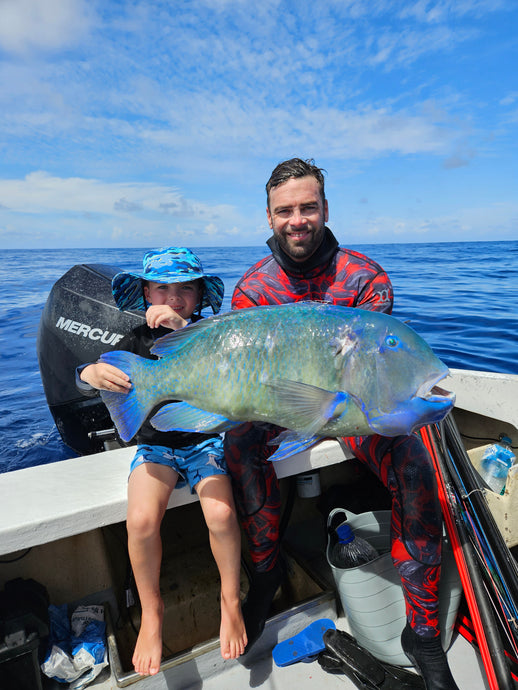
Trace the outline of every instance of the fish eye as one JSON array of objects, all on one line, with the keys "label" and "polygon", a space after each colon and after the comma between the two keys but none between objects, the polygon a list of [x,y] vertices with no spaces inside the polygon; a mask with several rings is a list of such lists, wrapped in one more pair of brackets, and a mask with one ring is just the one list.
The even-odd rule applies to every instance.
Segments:
[{"label": "fish eye", "polygon": [[388,348],[392,348],[392,349],[396,348],[399,344],[400,342],[398,338],[396,336],[392,335],[388,335],[385,339],[385,344]]}]

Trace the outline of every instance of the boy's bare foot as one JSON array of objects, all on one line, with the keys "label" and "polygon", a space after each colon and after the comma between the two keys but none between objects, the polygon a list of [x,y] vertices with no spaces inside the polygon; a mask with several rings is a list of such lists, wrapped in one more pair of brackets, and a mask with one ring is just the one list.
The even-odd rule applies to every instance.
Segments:
[{"label": "boy's bare foot", "polygon": [[154,675],[159,672],[162,655],[162,634],[163,610],[151,612],[142,612],[141,624],[132,660],[135,671],[141,675]]},{"label": "boy's bare foot", "polygon": [[234,659],[243,654],[247,643],[247,638],[245,626],[241,610],[240,600],[234,603],[226,603],[222,596],[221,601],[221,613],[220,642],[221,654],[224,659]]}]

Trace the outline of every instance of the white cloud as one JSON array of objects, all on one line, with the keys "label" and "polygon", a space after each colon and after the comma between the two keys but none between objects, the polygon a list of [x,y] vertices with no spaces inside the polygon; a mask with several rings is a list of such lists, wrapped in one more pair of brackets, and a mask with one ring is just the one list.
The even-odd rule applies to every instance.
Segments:
[{"label": "white cloud", "polygon": [[215,96],[208,105],[204,96],[185,94],[175,111],[168,114],[169,121],[152,128],[146,127],[134,130],[131,135],[134,142],[142,149],[150,146],[160,156],[167,157],[169,151],[188,155],[195,140],[202,150],[223,158],[242,155],[244,150],[255,156],[262,156],[265,146],[280,153],[310,148],[326,157],[371,158],[396,153],[402,155],[421,153],[445,154],[459,135],[465,136],[465,123],[459,133],[459,126],[443,107],[430,108],[430,102],[416,103],[412,109],[366,106],[359,105],[356,109],[342,109],[317,104],[297,107],[296,113],[287,108],[279,107],[269,108],[235,97]]},{"label": "white cloud", "polygon": [[[430,86],[420,100],[408,95],[416,91],[409,84],[404,103],[394,107],[395,93],[372,100],[365,87],[373,70],[392,70],[412,63],[424,54],[438,54],[471,37],[469,29],[453,30],[435,20],[431,26],[417,22],[422,13],[440,7],[454,13],[454,3],[371,2],[368,8],[360,2],[333,2],[324,7],[296,3],[290,11],[276,1],[251,7],[248,3],[202,0],[175,9],[167,3],[100,4],[98,17],[91,16],[92,30],[78,55],[65,56],[61,62],[34,60],[30,65],[8,64],[0,72],[0,127],[5,136],[11,136],[34,157],[33,168],[45,167],[47,158],[66,161],[71,169],[80,170],[79,159],[87,175],[95,172],[97,151],[103,151],[109,176],[119,167],[128,170],[166,166],[173,156],[178,166],[202,169],[216,159],[234,161],[243,155],[264,156],[266,150],[280,153],[311,149],[327,157],[370,157],[424,153],[444,156],[456,138],[455,105],[449,102],[450,116]],[[85,27],[85,4],[77,0],[50,0],[62,9],[45,20],[53,27],[56,45],[74,34],[74,27]],[[31,22],[24,40],[19,30],[11,33],[27,45],[38,38],[38,32]],[[29,2],[41,6],[41,0],[6,0],[4,7],[29,9]],[[443,115],[426,112],[426,102],[436,102]],[[398,11],[406,20],[397,22]]]},{"label": "white cloud", "polygon": [[[4,246],[24,245],[29,235],[34,241],[34,246],[101,246],[105,244],[116,246],[160,246],[171,243],[171,238],[194,244],[225,244],[225,237],[236,237],[236,228],[243,228],[246,222],[237,208],[228,204],[214,204],[184,197],[178,189],[163,185],[140,183],[107,183],[94,179],[72,178],[58,178],[42,171],[28,174],[24,179],[0,180],[0,235]],[[265,224],[255,232],[248,232],[249,243],[261,243],[266,231]]]},{"label": "white cloud", "polygon": [[222,205],[210,205],[185,199],[177,189],[161,185],[141,183],[108,183],[93,179],[54,177],[43,171],[28,174],[23,180],[0,180],[0,197],[2,205],[12,212],[29,214],[52,213],[123,215],[135,215],[144,214],[205,218],[216,217],[229,213],[229,207]]},{"label": "white cloud", "polygon": [[[0,180],[0,222],[21,237],[33,235],[60,243],[57,232],[88,241],[99,231],[99,240],[153,244],[173,231],[180,237],[232,243],[247,237],[260,242],[265,234],[264,183],[275,162],[293,156],[314,157],[320,165],[348,172],[329,180],[336,188],[351,181],[373,214],[381,210],[404,223],[405,213],[394,208],[391,197],[380,202],[377,187],[409,165],[422,176],[401,175],[412,197],[423,196],[426,207],[449,208],[439,192],[447,183],[457,185],[464,203],[469,193],[478,200],[490,177],[497,200],[505,200],[508,165],[516,146],[517,100],[510,54],[515,48],[509,5],[502,0],[332,0],[320,3],[291,0],[268,0],[256,4],[241,0],[192,0],[188,2],[92,0],[0,0],[0,156],[4,180]],[[406,226],[379,218],[370,230],[398,232]]]},{"label": "white cloud", "polygon": [[420,0],[407,2],[406,0],[395,3],[395,9],[400,8],[399,13],[401,18],[406,18],[411,17],[421,22],[430,23],[449,20],[453,17],[462,17],[471,16],[476,18],[483,14],[487,14],[502,9],[505,5],[505,0]]},{"label": "white cloud", "polygon": [[506,106],[514,105],[518,100],[518,91],[513,91],[499,101],[501,105]]},{"label": "white cloud", "polygon": [[[412,217],[381,215],[371,218],[366,218],[352,224],[344,217],[337,216],[334,228],[347,227],[346,244],[377,242],[403,242],[470,241],[487,240],[487,227],[493,228],[493,240],[516,240],[516,225],[518,217],[518,203],[495,203],[484,206],[466,207],[459,206],[447,214],[436,213],[425,216],[413,215]],[[344,240],[340,237],[340,233],[335,231],[338,238]]]},{"label": "white cloud", "polygon": [[92,19],[88,3],[84,0],[3,0],[0,4],[0,45],[5,51],[20,55],[36,51],[56,51],[73,44],[87,33]]}]

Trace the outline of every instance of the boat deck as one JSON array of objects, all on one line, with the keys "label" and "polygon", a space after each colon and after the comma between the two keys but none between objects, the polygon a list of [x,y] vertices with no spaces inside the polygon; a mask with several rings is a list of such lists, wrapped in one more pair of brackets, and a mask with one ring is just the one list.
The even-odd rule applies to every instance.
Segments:
[{"label": "boat deck", "polygon": [[[276,643],[290,637],[312,620],[308,617],[304,622],[289,620],[286,616],[270,620],[263,636],[258,643],[259,649],[236,661],[225,661],[220,657],[217,641],[205,646],[210,648],[182,669],[178,667],[166,668],[156,676],[145,678],[134,677],[133,682],[138,681],[138,690],[211,690],[240,690],[260,687],[266,690],[278,690],[282,688],[295,688],[299,690],[316,690],[320,688],[327,690],[357,690],[357,686],[343,674],[331,674],[324,671],[316,661],[297,663],[287,667],[277,667],[272,659],[271,650]],[[448,653],[450,667],[460,690],[489,690],[480,656],[462,636],[456,636]],[[94,690],[115,690],[119,687],[114,676],[107,671],[89,686]],[[347,620],[336,616],[332,616],[338,629],[347,630]],[[132,683],[126,686],[131,689]]]}]

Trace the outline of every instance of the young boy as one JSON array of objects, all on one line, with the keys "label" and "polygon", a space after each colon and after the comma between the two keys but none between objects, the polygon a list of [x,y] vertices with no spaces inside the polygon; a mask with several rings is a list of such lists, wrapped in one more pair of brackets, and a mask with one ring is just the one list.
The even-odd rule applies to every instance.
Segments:
[{"label": "young boy", "polygon": [[[159,432],[146,420],[137,434],[138,445],[129,475],[127,522],[129,555],[142,607],[141,625],[133,657],[134,668],[140,675],[153,675],[159,672],[162,650],[162,626],[164,605],[160,595],[159,582],[162,549],[160,527],[172,490],[188,481],[192,491],[197,491],[208,528],[211,547],[221,578],[221,620],[220,635],[221,653],[224,658],[236,658],[244,652],[247,640],[240,604],[240,532],[237,520],[230,481],[224,460],[222,439],[219,435],[171,431]],[[146,324],[136,328],[120,342],[120,348],[151,359],[150,349],[157,338],[201,318],[201,309],[209,305],[216,314],[221,306],[224,288],[220,278],[204,274],[201,263],[196,255],[186,248],[168,248],[146,252],[143,261],[143,273],[117,273],[112,280],[112,289],[116,305],[122,310],[146,309]],[[78,368],[79,386],[82,390],[94,388],[125,393],[132,387],[129,377],[119,369],[106,363],[99,362]]]}]

